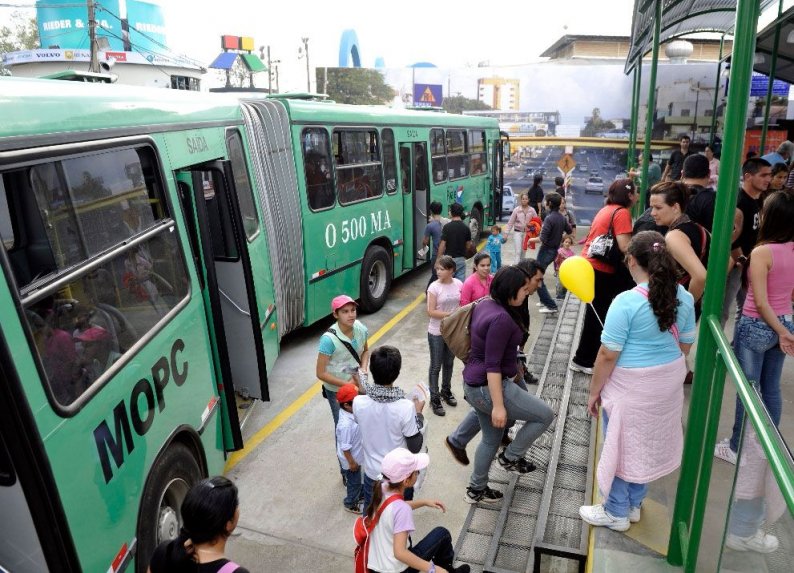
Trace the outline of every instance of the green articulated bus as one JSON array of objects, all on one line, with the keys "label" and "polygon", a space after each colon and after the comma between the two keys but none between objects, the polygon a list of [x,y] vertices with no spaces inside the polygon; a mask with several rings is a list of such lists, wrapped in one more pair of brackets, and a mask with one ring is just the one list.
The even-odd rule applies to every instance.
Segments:
[{"label": "green articulated bus", "polygon": [[179,533],[179,507],[188,488],[204,476],[222,473],[227,452],[243,447],[234,394],[269,400],[267,377],[285,333],[328,316],[329,300],[341,291],[360,299],[362,308],[373,312],[383,304],[393,278],[423,264],[418,255],[430,201],[464,203],[474,236],[498,214],[503,140],[495,120],[276,97],[244,101],[226,96],[97,84],[0,78],[0,238],[0,501],[0,568],[20,573],[44,571],[144,571],[155,546]]}]

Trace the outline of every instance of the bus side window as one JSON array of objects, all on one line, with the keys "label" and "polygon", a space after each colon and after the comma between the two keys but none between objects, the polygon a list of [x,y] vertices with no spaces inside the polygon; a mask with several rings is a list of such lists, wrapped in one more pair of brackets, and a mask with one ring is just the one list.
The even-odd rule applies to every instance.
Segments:
[{"label": "bus side window", "polygon": [[471,175],[475,175],[487,171],[486,140],[484,130],[471,130],[469,133],[469,148],[471,160]]},{"label": "bus side window", "polygon": [[319,210],[332,207],[335,201],[335,197],[330,170],[330,144],[327,132],[321,128],[306,128],[303,133],[302,142],[306,187],[309,206],[312,210]]},{"label": "bus side window", "polygon": [[[182,252],[168,211],[153,149],[145,146],[112,149],[60,159],[47,159],[1,175],[4,203],[0,200],[0,234],[8,251],[23,307],[22,320],[29,326],[43,381],[56,403],[66,407],[96,384],[105,382],[127,359],[123,357],[175,307],[186,298],[189,286]],[[91,266],[98,257],[105,259],[101,266]]]},{"label": "bus side window", "polygon": [[434,183],[439,183],[445,181],[448,176],[447,170],[446,143],[443,129],[431,129],[431,149],[433,180]]},{"label": "bus side window", "polygon": [[337,129],[333,132],[335,152],[337,156],[336,174],[340,205],[344,205],[382,196],[383,192],[383,181],[382,164],[380,160],[378,142],[378,132],[374,129],[369,130],[359,129]]},{"label": "bus side window", "polygon": [[234,176],[236,190],[245,233],[248,240],[252,240],[259,230],[259,221],[254,201],[253,193],[244,154],[240,131],[234,130],[227,135],[227,147]]},{"label": "bus side window", "polygon": [[453,130],[451,129],[446,131],[447,147],[447,161],[450,179],[455,179],[468,176],[469,172],[469,166],[468,143],[465,130]]}]

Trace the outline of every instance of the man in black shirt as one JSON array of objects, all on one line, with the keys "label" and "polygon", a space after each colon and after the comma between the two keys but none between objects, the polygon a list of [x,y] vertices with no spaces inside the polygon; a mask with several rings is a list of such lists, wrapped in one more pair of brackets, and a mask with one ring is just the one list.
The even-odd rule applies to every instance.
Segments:
[{"label": "man in black shirt", "polygon": [[763,201],[761,197],[762,193],[767,190],[771,181],[771,166],[765,159],[754,157],[745,161],[742,167],[743,178],[737,202],[737,212],[734,223],[734,232],[731,255],[736,264],[731,270],[728,276],[723,309],[722,322],[724,326],[734,305],[740,312],[746,296],[746,289],[741,288],[741,280],[742,268],[747,262],[747,258],[757,242],[758,230],[760,226],[760,213]]},{"label": "man in black shirt", "polygon": [[716,196],[716,192],[710,185],[709,161],[704,155],[694,154],[685,159],[682,172],[682,180],[688,187],[691,194],[686,209],[686,213],[691,219],[704,227],[710,232],[712,232]]},{"label": "man in black shirt", "polygon": [[469,228],[462,220],[464,212],[463,206],[458,203],[453,203],[449,209],[451,218],[450,222],[445,225],[442,230],[441,239],[438,250],[434,263],[443,255],[449,255],[455,260],[456,266],[454,277],[462,281],[465,280],[465,262],[467,256],[474,248],[471,238],[471,232]]},{"label": "man in black shirt", "polygon": [[529,204],[540,216],[544,195],[541,185],[543,179],[542,175],[536,174],[533,178],[533,184],[528,192]]},{"label": "man in black shirt", "polygon": [[555,192],[559,194],[563,198],[565,198],[565,180],[562,176],[557,176],[554,181],[555,185]]},{"label": "man in black shirt", "polygon": [[662,180],[667,181],[677,181],[680,179],[684,161],[687,157],[695,153],[689,150],[690,138],[688,135],[682,135],[680,139],[680,149],[673,151],[668,162],[662,177]]},{"label": "man in black shirt", "polygon": [[[539,237],[528,239],[532,243],[540,243],[540,247],[536,261],[544,270],[555,260],[564,235],[572,233],[572,228],[567,219],[559,212],[562,199],[555,191],[545,195],[545,204],[547,208],[547,215],[543,223]],[[550,295],[544,282],[537,290],[542,305],[538,312],[543,313],[556,313],[558,309],[556,302]]]}]

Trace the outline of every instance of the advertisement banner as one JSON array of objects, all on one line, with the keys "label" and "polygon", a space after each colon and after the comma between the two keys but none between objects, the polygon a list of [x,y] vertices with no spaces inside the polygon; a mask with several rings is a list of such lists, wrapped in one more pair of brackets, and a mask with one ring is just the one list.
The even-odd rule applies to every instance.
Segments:
[{"label": "advertisement banner", "polygon": [[414,84],[413,88],[413,105],[419,107],[442,107],[442,85],[438,84]]},{"label": "advertisement banner", "polygon": [[776,150],[780,144],[787,140],[787,130],[781,130],[769,129],[767,133],[764,150],[760,150],[762,129],[759,128],[746,129],[744,141],[744,148],[742,157],[746,157],[748,151],[755,151],[760,156],[767,154]]}]

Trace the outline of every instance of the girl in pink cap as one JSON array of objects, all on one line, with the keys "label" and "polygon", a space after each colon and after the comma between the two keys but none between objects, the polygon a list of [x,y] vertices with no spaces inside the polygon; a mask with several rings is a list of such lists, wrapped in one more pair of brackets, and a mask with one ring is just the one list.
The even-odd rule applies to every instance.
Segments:
[{"label": "girl in pink cap", "polygon": [[422,453],[414,454],[404,448],[396,448],[384,456],[381,467],[382,479],[375,482],[372,501],[367,510],[365,524],[370,531],[368,540],[367,569],[379,573],[396,573],[420,571],[434,573],[469,573],[470,567],[466,564],[454,567],[454,551],[450,531],[440,526],[435,528],[419,542],[409,545],[409,535],[414,532],[413,510],[422,507],[436,508],[445,513],[445,506],[441,501],[426,499],[406,501],[402,497],[406,489],[414,486],[421,470],[429,465],[429,455]]}]

